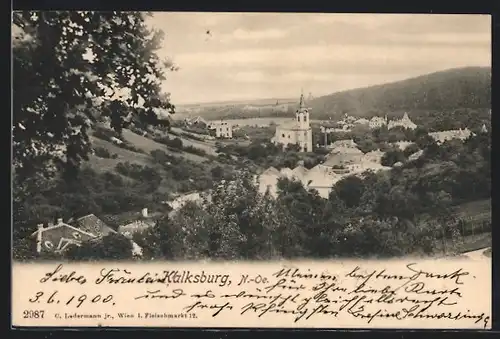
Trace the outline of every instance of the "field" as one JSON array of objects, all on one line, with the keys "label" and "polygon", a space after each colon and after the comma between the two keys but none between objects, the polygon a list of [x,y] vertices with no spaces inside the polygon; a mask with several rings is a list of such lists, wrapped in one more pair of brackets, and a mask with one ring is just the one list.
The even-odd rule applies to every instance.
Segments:
[{"label": "field", "polygon": [[[147,166],[154,167],[162,176],[167,177],[165,170],[154,162],[149,152],[156,150],[162,150],[167,154],[172,156],[181,157],[189,161],[197,163],[202,163],[210,159],[205,157],[181,151],[177,152],[171,151],[164,145],[130,131],[126,129],[122,130],[123,140],[126,141],[142,151],[143,153],[131,151],[120,147],[112,143],[93,136],[90,137],[94,148],[102,147],[111,153],[117,155],[116,159],[110,158],[102,158],[95,155],[90,156],[89,166],[100,173],[108,171],[116,173],[115,169],[117,164],[127,162],[143,166]],[[171,182],[163,180],[158,188],[159,192],[172,192]],[[184,145],[190,145],[190,139],[182,138]],[[205,146],[209,149],[214,153],[214,149],[210,146]],[[128,181],[133,181],[133,179],[121,176]]]},{"label": "field", "polygon": [[[175,136],[181,139],[184,146],[191,146],[200,149],[204,150],[208,155],[212,155],[216,156],[217,154],[215,150],[215,141],[208,140],[206,141],[200,141],[188,138],[181,136]],[[183,129],[172,127],[172,131],[179,134],[185,132],[185,131],[181,130]]]},{"label": "field", "polygon": [[90,155],[90,166],[95,170],[104,172],[107,171],[113,171],[116,165],[120,162],[124,162],[126,161],[140,165],[145,165],[150,163],[151,157],[147,154],[139,153],[124,149],[115,145],[112,143],[101,139],[96,137],[90,136],[93,148],[101,147],[106,149],[113,154],[117,154],[118,158],[114,159],[101,158],[94,155]]}]

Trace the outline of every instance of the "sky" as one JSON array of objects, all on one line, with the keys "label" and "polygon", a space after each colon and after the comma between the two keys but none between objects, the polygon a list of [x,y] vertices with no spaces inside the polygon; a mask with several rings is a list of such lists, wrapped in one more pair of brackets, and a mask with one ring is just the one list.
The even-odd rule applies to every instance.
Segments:
[{"label": "sky", "polygon": [[173,104],[180,104],[268,98],[294,98],[300,96],[301,90],[316,97],[344,90],[401,80],[424,74],[456,67],[473,66],[491,66],[491,17],[487,15],[374,14],[220,13],[156,12],[148,21],[151,26],[164,31],[166,37],[157,55],[171,60],[180,70],[168,73],[163,88],[170,93]]}]

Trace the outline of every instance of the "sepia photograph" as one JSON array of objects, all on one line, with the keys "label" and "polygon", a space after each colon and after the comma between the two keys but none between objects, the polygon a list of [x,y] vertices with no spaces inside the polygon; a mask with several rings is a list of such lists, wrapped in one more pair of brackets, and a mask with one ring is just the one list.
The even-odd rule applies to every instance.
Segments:
[{"label": "sepia photograph", "polygon": [[25,11],[12,13],[13,103],[12,133],[13,233],[13,260],[19,262],[42,261],[231,261],[260,261],[306,259],[468,258],[491,261],[491,16],[482,15],[273,13],[133,12]]}]

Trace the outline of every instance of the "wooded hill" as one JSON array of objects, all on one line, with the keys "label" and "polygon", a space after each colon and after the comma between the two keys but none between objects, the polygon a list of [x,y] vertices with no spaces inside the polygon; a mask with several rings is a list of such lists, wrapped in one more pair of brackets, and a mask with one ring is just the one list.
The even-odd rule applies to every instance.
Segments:
[{"label": "wooded hill", "polygon": [[491,105],[491,67],[467,67],[446,70],[416,77],[402,81],[339,92],[314,99],[307,104],[313,109],[315,119],[321,119],[325,117],[337,117],[346,113],[353,116],[366,117],[400,111],[408,111],[410,116],[418,111],[441,110],[446,111],[465,108],[476,109],[489,109]]}]

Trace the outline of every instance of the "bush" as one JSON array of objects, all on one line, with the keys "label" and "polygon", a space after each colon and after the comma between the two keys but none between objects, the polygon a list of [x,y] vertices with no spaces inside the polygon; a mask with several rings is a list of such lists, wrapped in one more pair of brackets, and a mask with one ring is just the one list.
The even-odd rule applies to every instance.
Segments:
[{"label": "bush", "polygon": [[183,145],[182,141],[181,139],[177,137],[172,139],[170,137],[166,136],[164,137],[155,137],[154,140],[155,141],[159,143],[163,144],[170,148],[178,149],[178,150],[182,149]]},{"label": "bush", "polygon": [[94,153],[97,157],[110,159],[114,159],[118,158],[118,154],[109,152],[109,150],[103,147],[97,147],[95,148],[94,149]]},{"label": "bush", "polygon": [[125,142],[122,143],[117,145],[119,147],[133,152],[140,153],[145,153],[142,149],[138,148],[135,146],[129,143]]},{"label": "bush", "polygon": [[111,140],[112,137],[116,137],[116,133],[114,131],[101,127],[97,126],[99,127],[96,127],[93,133],[93,136],[102,140],[108,141],[112,141]]},{"label": "bush", "polygon": [[381,165],[391,167],[398,162],[404,162],[406,159],[405,155],[403,151],[399,149],[395,149],[387,152],[382,156],[381,161]]},{"label": "bush", "polygon": [[198,148],[195,147],[190,145],[191,146],[186,146],[182,148],[182,150],[188,153],[194,154],[202,156],[204,156],[207,154],[205,150]]},{"label": "bush", "polygon": [[182,136],[186,138],[191,139],[198,141],[204,141],[204,138],[200,137],[198,137],[190,133],[181,133]]}]

